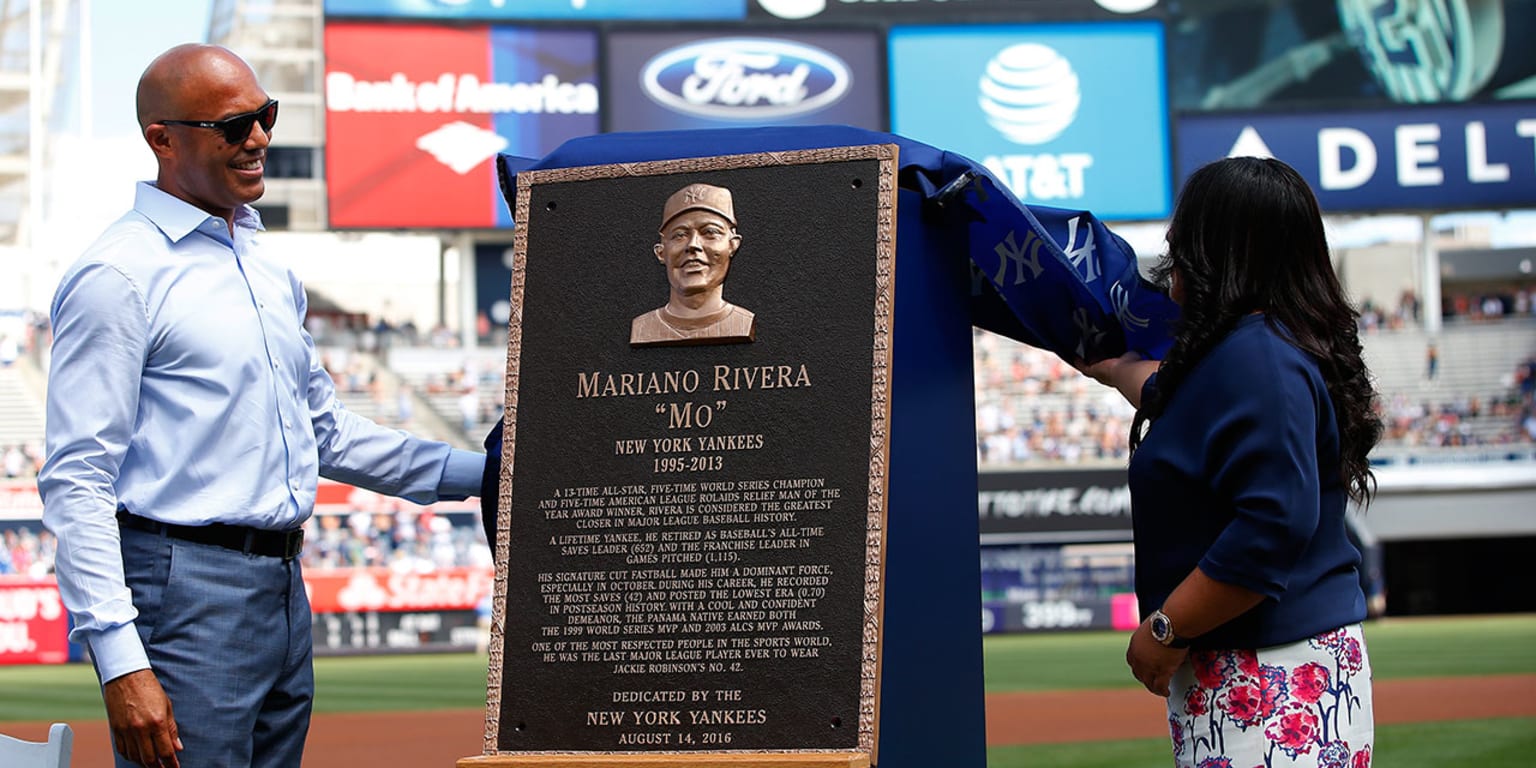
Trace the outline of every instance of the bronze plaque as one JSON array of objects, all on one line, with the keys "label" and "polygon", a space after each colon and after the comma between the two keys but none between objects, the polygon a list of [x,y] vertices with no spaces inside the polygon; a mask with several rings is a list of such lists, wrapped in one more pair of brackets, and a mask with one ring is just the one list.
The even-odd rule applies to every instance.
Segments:
[{"label": "bronze plaque", "polygon": [[877,145],[524,172],[518,175],[500,523],[485,754],[872,752],[876,742],[894,247],[896,147]]}]

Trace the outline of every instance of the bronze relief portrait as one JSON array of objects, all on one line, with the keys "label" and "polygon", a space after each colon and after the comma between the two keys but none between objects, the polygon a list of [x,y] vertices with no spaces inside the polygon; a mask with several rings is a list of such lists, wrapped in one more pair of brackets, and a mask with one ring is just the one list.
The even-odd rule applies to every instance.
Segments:
[{"label": "bronze relief portrait", "polygon": [[669,196],[664,206],[658,242],[652,247],[656,258],[664,268],[670,288],[667,304],[632,319],[630,343],[634,347],[746,343],[756,339],[755,313],[724,300],[723,288],[731,263],[741,243],[730,189],[701,183],[691,183]]}]

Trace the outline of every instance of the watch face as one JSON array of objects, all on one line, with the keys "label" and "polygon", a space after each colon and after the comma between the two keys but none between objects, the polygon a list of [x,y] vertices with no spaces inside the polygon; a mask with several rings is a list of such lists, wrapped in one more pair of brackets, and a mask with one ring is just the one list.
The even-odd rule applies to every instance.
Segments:
[{"label": "watch face", "polygon": [[1160,642],[1165,642],[1169,637],[1171,633],[1170,621],[1164,616],[1160,614],[1155,614],[1151,620],[1150,629],[1154,638]]}]

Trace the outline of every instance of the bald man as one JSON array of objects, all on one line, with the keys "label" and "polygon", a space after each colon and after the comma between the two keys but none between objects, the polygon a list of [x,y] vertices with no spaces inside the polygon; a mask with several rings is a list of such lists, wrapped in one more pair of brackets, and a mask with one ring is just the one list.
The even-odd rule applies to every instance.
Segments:
[{"label": "bald man", "polygon": [[155,181],[138,183],[134,207],[105,231],[63,276],[52,305],[54,339],[47,397],[47,459],[38,481],[46,526],[58,536],[57,577],[74,625],[70,638],[89,646],[102,689],[118,766],[299,766],[313,699],[311,617],[298,558],[320,475],[423,503],[478,493],[485,457],[381,427],[342,409],[304,326],[307,298],[298,277],[263,254],[254,237],[263,227],[251,204],[264,193],[264,161],[279,110],[245,62],[224,47],[182,44],[160,55],[144,72],[137,91],[138,122],[159,166]]}]

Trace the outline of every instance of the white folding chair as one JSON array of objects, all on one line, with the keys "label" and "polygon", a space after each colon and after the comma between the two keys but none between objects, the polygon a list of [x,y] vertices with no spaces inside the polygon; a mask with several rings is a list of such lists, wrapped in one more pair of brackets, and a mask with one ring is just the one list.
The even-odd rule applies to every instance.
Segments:
[{"label": "white folding chair", "polygon": [[44,742],[31,742],[0,734],[0,765],[9,768],[68,768],[72,753],[73,731],[67,723],[54,723],[50,728],[48,740]]}]

